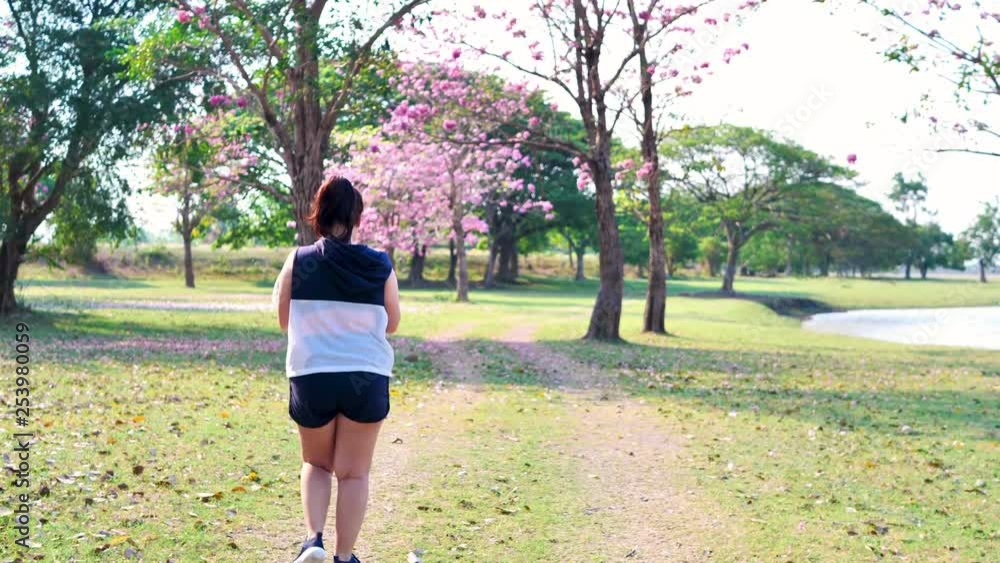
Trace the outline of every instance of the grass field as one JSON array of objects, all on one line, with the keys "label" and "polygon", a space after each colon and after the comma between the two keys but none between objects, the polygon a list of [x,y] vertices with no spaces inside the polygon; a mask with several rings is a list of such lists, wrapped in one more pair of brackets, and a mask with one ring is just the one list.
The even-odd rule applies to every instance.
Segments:
[{"label": "grass field", "polygon": [[[667,337],[639,334],[644,281],[628,280],[622,346],[580,342],[597,284],[530,276],[517,288],[473,292],[471,304],[455,304],[444,290],[405,290],[392,411],[377,452],[371,506],[358,551],[365,562],[405,561],[411,551],[426,561],[1000,561],[1000,352],[957,348],[915,347],[802,331],[798,322],[754,302],[677,296],[716,288],[718,280],[688,279],[670,282]],[[42,560],[289,561],[300,538],[297,435],[286,413],[287,384],[282,373],[284,342],[267,307],[270,271],[232,277],[205,276],[196,290],[185,290],[177,277],[66,277],[31,269],[19,296],[35,310],[14,320],[31,325],[33,426],[38,441],[32,445],[33,541]],[[1000,282],[803,279],[736,280],[740,292],[814,298],[837,308],[1000,305]],[[10,510],[0,505],[0,560],[15,558]],[[3,436],[15,431],[10,383],[1,390]],[[1,369],[14,369],[6,354]]]}]

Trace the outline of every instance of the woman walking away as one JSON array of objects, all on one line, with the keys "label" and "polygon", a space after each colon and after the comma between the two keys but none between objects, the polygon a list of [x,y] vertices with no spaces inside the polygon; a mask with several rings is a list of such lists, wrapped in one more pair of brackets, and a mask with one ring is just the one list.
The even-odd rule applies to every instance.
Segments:
[{"label": "woman walking away", "polygon": [[316,194],[309,219],[319,239],[314,245],[297,248],[287,259],[274,287],[279,324],[288,334],[286,365],[290,391],[289,415],[298,425],[302,451],[301,490],[307,537],[294,563],[319,563],[326,560],[323,536],[331,496],[332,476],[337,476],[337,490],[335,516],[336,563],[360,563],[353,551],[367,505],[371,462],[379,429],[389,410],[389,383],[394,357],[386,336],[398,327],[400,315],[397,279],[388,256],[361,244],[351,244],[352,232],[359,223],[363,208],[362,196],[346,178],[334,177],[325,181]]}]

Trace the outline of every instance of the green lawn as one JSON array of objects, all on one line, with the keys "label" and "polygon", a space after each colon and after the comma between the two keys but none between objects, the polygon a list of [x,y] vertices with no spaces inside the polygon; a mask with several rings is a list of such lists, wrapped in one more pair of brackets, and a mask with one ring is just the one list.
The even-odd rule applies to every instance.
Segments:
[{"label": "green lawn", "polygon": [[[404,561],[409,550],[422,549],[425,561],[621,560],[625,553],[597,554],[589,472],[563,446],[579,439],[565,422],[579,415],[572,392],[550,389],[544,376],[495,341],[517,326],[538,326],[536,337],[545,349],[604,367],[632,399],[655,410],[684,447],[676,466],[663,469],[709,505],[737,522],[741,533],[712,539],[713,559],[723,561],[857,561],[890,558],[915,561],[995,561],[1000,548],[1000,417],[1000,352],[940,347],[920,348],[803,331],[797,322],[753,302],[679,297],[677,293],[716,289],[717,279],[671,281],[666,338],[639,334],[643,280],[629,280],[622,329],[628,345],[596,345],[580,341],[597,284],[531,277],[516,289],[472,292],[472,304],[455,304],[446,290],[404,291],[404,322],[398,339],[393,414],[383,442],[385,460],[404,450],[391,439],[422,440],[402,463],[398,482],[377,485],[363,540],[370,561]],[[45,493],[32,508],[37,552],[49,560],[120,560],[134,549],[146,560],[207,561],[267,560],[292,551],[298,538],[297,439],[286,411],[282,337],[267,311],[160,310],[122,303],[116,308],[90,308],[97,302],[266,303],[271,288],[265,275],[235,280],[207,277],[191,292],[173,278],[27,279],[19,296],[36,310],[17,319],[32,325],[34,402],[33,491]],[[839,279],[737,279],[740,292],[808,297],[841,308],[1000,305],[1000,283]],[[480,402],[453,400],[441,413],[427,407],[440,400],[435,351],[426,340],[459,331],[464,348],[479,354],[484,386]],[[0,506],[0,557],[13,558],[10,517]],[[0,427],[9,436],[13,396],[3,388]],[[290,530],[288,537],[272,537],[261,530]]]}]

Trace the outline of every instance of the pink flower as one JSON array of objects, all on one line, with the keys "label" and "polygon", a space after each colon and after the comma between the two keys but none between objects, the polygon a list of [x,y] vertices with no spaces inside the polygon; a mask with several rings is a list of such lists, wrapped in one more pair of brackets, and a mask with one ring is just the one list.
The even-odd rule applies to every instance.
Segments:
[{"label": "pink flower", "polygon": [[461,54],[461,49],[457,48],[453,50],[452,55],[452,59],[456,59],[460,58]]},{"label": "pink flower", "polygon": [[240,108],[246,108],[248,105],[248,101],[245,97],[241,97],[237,99],[236,105]]},{"label": "pink flower", "polygon": [[648,11],[642,11],[638,13],[638,18],[643,21],[647,21],[651,19],[651,13]]},{"label": "pink flower", "polygon": [[856,154],[852,153],[851,153],[847,155],[847,160],[848,164],[852,164],[850,165],[856,164],[858,158]]},{"label": "pink flower", "polygon": [[209,102],[212,107],[218,107],[229,103],[229,98],[224,95],[214,95],[210,97]]},{"label": "pink flower", "polygon": [[480,6],[476,5],[478,6],[473,7],[477,17],[481,19],[486,18],[487,14],[485,10]]},{"label": "pink flower", "polygon": [[182,24],[189,23],[192,19],[193,16],[192,13],[186,10],[178,10],[176,13],[177,21]]},{"label": "pink flower", "polygon": [[707,25],[714,26],[718,23],[716,19],[714,18],[707,18],[706,17],[705,22]]},{"label": "pink flower", "polygon": [[457,128],[457,124],[454,120],[446,119],[443,123],[443,129],[447,132],[454,132]]},{"label": "pink flower", "polygon": [[533,116],[528,120],[529,127],[534,128],[538,127],[540,124],[540,120],[537,116]]},{"label": "pink flower", "polygon": [[296,228],[297,224],[298,223],[294,220],[290,220],[286,222],[286,227],[292,229]]},{"label": "pink flower", "polygon": [[649,65],[646,70],[648,74],[653,75],[655,74],[656,70],[656,66],[654,65]]},{"label": "pink flower", "polygon": [[198,5],[200,6],[194,6],[193,9],[194,14],[199,15],[203,15],[206,11],[206,6],[202,5]]}]

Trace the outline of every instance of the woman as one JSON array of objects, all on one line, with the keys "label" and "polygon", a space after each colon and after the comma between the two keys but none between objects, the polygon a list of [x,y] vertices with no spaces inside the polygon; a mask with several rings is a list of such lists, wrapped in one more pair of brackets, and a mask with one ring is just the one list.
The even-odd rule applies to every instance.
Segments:
[{"label": "woman", "polygon": [[361,244],[350,244],[353,231],[359,224],[363,208],[362,196],[346,178],[334,177],[323,183],[314,199],[309,220],[319,239],[314,245],[298,248],[289,255],[274,287],[279,324],[288,334],[286,369],[290,386],[289,415],[298,425],[302,451],[301,490],[307,537],[294,563],[321,563],[326,557],[322,538],[331,496],[331,475],[337,476],[335,563],[360,563],[352,552],[367,506],[370,467],[380,426],[389,411],[389,383],[394,357],[386,336],[397,329],[400,315],[397,279],[388,256]]}]

